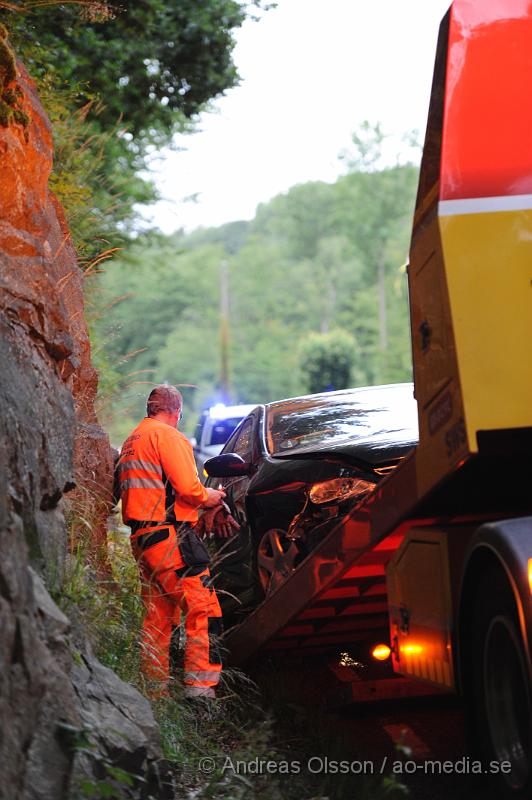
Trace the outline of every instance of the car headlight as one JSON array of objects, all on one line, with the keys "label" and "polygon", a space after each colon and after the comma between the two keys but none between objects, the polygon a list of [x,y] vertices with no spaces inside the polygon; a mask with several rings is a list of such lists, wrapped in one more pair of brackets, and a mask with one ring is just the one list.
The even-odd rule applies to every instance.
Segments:
[{"label": "car headlight", "polygon": [[342,501],[355,498],[363,495],[374,488],[375,484],[361,479],[351,477],[349,478],[338,478],[314,484],[310,490],[309,495],[312,502],[316,504],[322,504],[331,501]]}]

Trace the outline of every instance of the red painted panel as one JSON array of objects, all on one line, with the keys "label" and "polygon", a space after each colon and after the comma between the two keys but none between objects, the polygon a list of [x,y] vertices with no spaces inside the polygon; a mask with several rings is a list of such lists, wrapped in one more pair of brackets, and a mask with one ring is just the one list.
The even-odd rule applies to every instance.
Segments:
[{"label": "red painted panel", "polygon": [[340,612],[339,617],[343,618],[348,617],[356,617],[361,615],[379,613],[387,614],[388,610],[388,606],[387,602],[375,602],[373,603],[355,603],[347,607],[347,608]]},{"label": "red painted panel", "polygon": [[299,625],[295,624],[297,625],[288,626],[280,632],[280,636],[284,637],[305,636],[310,635],[314,633],[314,625],[304,624]]},{"label": "red painted panel", "polygon": [[328,601],[332,600],[348,598],[355,598],[361,593],[357,587],[347,586],[340,586],[338,587],[334,587],[324,593],[320,596],[320,600],[324,600]]},{"label": "red painted panel", "polygon": [[398,533],[397,532],[387,537],[379,543],[372,549],[375,551],[395,551],[399,547],[402,542],[404,538],[404,534],[402,532]]},{"label": "red painted panel", "polygon": [[364,618],[359,620],[351,619],[334,621],[324,626],[314,637],[312,641],[319,639],[324,641],[328,640],[329,635],[342,632],[348,634],[352,631],[369,630],[379,629],[386,626],[388,618],[384,615],[375,615],[371,618]]},{"label": "red painted panel", "polygon": [[532,2],[524,0],[454,0],[451,12],[441,166],[440,196],[441,200],[527,194],[532,194],[532,105],[530,101],[532,90]]},{"label": "red painted panel", "polygon": [[359,566],[356,564],[347,570],[342,577],[342,579],[349,579],[358,578],[373,577],[385,575],[385,570],[383,564],[374,564],[370,562],[369,564],[363,566]]},{"label": "red painted panel", "polygon": [[300,620],[310,620],[326,618],[333,617],[336,615],[336,610],[334,606],[325,606],[323,607],[312,607],[302,612],[297,619]]}]

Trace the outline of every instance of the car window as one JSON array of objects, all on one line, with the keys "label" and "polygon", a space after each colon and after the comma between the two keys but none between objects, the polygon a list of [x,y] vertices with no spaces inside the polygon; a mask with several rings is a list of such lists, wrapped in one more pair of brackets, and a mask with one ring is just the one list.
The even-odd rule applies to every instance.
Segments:
[{"label": "car window", "polygon": [[242,457],[244,461],[248,462],[252,461],[253,449],[253,418],[248,418],[242,426],[231,450]]},{"label": "car window", "polygon": [[215,421],[212,427],[209,439],[206,443],[207,446],[214,445],[224,445],[242,419],[242,416]]},{"label": "car window", "polygon": [[227,441],[223,448],[223,452],[235,452],[234,448],[236,444],[240,430],[238,426],[233,434]]}]

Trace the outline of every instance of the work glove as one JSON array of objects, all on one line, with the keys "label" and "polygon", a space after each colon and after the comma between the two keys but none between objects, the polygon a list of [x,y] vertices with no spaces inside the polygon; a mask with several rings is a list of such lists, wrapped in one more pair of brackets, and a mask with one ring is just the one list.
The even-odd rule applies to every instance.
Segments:
[{"label": "work glove", "polygon": [[224,501],[220,504],[212,508],[205,509],[201,515],[196,528],[196,532],[203,537],[214,535],[219,538],[229,538],[235,534],[241,528],[232,515],[228,506]]}]

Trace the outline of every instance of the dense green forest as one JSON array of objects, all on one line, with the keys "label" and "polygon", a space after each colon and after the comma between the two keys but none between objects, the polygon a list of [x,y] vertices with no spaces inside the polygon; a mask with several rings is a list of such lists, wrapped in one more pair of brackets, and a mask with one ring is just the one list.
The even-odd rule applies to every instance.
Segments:
[{"label": "dense green forest", "polygon": [[[311,371],[321,349],[332,352],[333,361],[347,351],[350,363],[349,386],[410,380],[411,363],[405,266],[418,170],[411,163],[381,164],[382,133],[379,126],[364,125],[353,138],[353,153],[346,160],[346,173],[333,184],[314,182],[299,185],[259,206],[254,219],[165,237],[154,232],[140,236],[97,279],[98,307],[104,310],[94,324],[99,358],[107,361],[105,373],[118,391],[102,410],[115,440],[119,441],[143,412],[146,391],[154,381],[185,385],[187,431],[191,431],[200,407],[221,398],[237,402],[263,402],[331,387],[331,380],[324,374],[321,387]],[[224,262],[228,273],[230,398],[221,397],[220,288]]]}]

